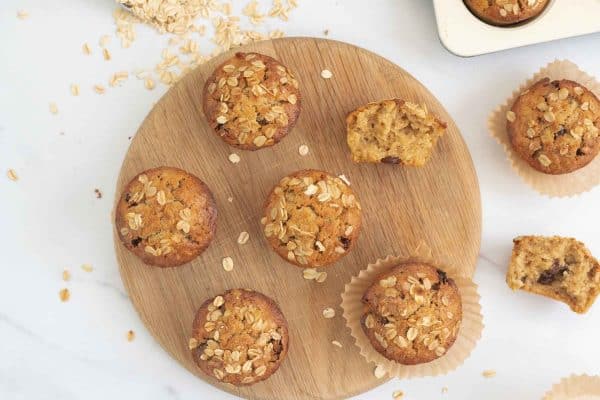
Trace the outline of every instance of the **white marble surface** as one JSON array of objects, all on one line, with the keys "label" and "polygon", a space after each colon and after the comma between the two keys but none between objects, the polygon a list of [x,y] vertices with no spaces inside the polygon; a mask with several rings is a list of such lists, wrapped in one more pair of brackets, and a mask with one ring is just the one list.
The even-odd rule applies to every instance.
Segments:
[{"label": "white marble surface", "polygon": [[[135,78],[101,96],[91,92],[91,85],[105,81],[117,70],[151,66],[158,60],[163,40],[148,29],[140,29],[134,47],[124,51],[112,40],[113,61],[105,63],[98,55],[83,57],[80,48],[85,40],[96,46],[101,35],[113,32],[111,0],[2,0],[0,6],[0,241],[2,279],[0,283],[0,399],[232,399],[184,370],[161,349],[141,324],[122,286],[114,255],[109,215],[116,177],[131,136],[165,87],[149,92]],[[535,193],[511,171],[500,147],[487,134],[485,122],[490,111],[530,74],[556,57],[569,58],[591,73],[600,76],[599,34],[469,59],[457,58],[446,51],[438,41],[431,2],[424,0],[302,0],[288,23],[271,22],[272,27],[281,27],[290,35],[321,36],[324,29],[329,29],[331,38],[351,42],[385,56],[414,74],[440,99],[458,124],[472,153],[480,181],[483,206],[483,239],[475,280],[480,286],[486,327],[483,338],[464,366],[444,377],[390,382],[357,398],[362,399],[391,398],[392,390],[403,389],[407,399],[537,399],[560,377],[574,373],[600,374],[598,335],[600,327],[600,304],[585,315],[575,315],[561,304],[523,293],[512,293],[503,282],[513,236],[528,233],[573,235],[586,243],[599,256],[600,188],[572,199],[547,199]],[[73,273],[71,302],[60,303],[61,271],[67,266]],[[7,168],[15,168],[21,179],[13,183],[4,177]],[[72,97],[68,90],[72,81],[81,84],[82,96]],[[497,377],[487,380],[480,375],[483,369],[496,369]],[[18,9],[27,9],[32,16],[24,21],[15,18]],[[49,102],[56,101],[60,111],[56,116],[47,112]],[[136,340],[128,344],[124,336],[130,328],[138,334]],[[94,265],[94,273],[85,273],[78,267],[85,262]],[[96,200],[93,190],[100,187],[105,197]],[[450,388],[446,396],[439,392],[443,386]]]}]

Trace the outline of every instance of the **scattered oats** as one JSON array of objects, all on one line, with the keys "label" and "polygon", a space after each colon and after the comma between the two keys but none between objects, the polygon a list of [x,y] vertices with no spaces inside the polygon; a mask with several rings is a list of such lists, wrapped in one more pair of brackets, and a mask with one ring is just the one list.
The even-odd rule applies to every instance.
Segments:
[{"label": "scattered oats", "polygon": [[510,122],[514,122],[516,119],[516,114],[512,111],[508,111],[506,114],[506,119]]},{"label": "scattered oats", "polygon": [[574,91],[576,95],[581,96],[584,92],[583,88],[582,88],[578,86],[574,88]]},{"label": "scattered oats", "polygon": [[343,347],[341,343],[339,341],[335,340],[334,339],[331,343],[335,346],[337,346],[337,347],[341,348]]},{"label": "scattered oats", "polygon": [[133,330],[129,330],[127,333],[127,340],[128,342],[132,342],[135,338],[135,332]]},{"label": "scattered oats", "polygon": [[308,268],[303,270],[303,275],[304,279],[311,280],[312,280],[316,279],[319,274],[315,268]]},{"label": "scattered oats", "polygon": [[231,257],[226,257],[222,259],[222,266],[225,271],[229,272],[233,270],[234,263]]},{"label": "scattered oats", "polygon": [[145,88],[149,90],[153,90],[155,87],[155,83],[153,79],[149,77],[147,77],[146,79],[145,77],[144,84]]},{"label": "scattered oats", "polygon": [[14,170],[12,169],[8,169],[7,172],[7,177],[12,181],[16,181],[18,180],[18,176]]},{"label": "scattered oats", "polygon": [[309,153],[309,149],[307,145],[303,144],[304,145],[299,146],[299,153],[301,156],[305,156]]},{"label": "scattered oats", "polygon": [[330,79],[333,75],[331,71],[327,69],[325,69],[321,71],[321,77],[324,79]]},{"label": "scattered oats", "polygon": [[229,196],[227,199],[227,201],[231,203],[232,201],[233,203],[233,197]]},{"label": "scattered oats", "polygon": [[80,92],[80,88],[78,84],[71,84],[70,89],[72,95],[75,96],[79,96]]},{"label": "scattered oats", "polygon": [[107,48],[103,48],[103,58],[107,61],[111,60],[111,54]]},{"label": "scattered oats", "polygon": [[70,297],[70,293],[69,289],[65,288],[64,288],[59,291],[59,297],[62,302],[66,302],[68,301]]},{"label": "scattered oats", "polygon": [[396,400],[402,399],[404,397],[404,393],[402,391],[398,390],[396,392],[395,390],[392,394],[393,399]]},{"label": "scattered oats", "polygon": [[90,55],[91,53],[91,48],[89,44],[88,43],[84,43],[82,46],[82,50],[85,55]]},{"label": "scattered oats", "polygon": [[53,114],[58,114],[58,108],[56,104],[52,102],[52,103],[49,104],[49,111]]},{"label": "scattered oats", "polygon": [[239,163],[241,159],[239,155],[235,153],[231,153],[228,157],[228,158],[231,163],[235,164]]},{"label": "scattered oats", "polygon": [[248,232],[244,231],[240,233],[237,240],[238,244],[242,244],[242,245],[247,243],[249,239],[249,235]]},{"label": "scattered oats", "polygon": [[92,265],[88,264],[82,264],[81,267],[82,270],[88,273],[93,271],[93,269]]},{"label": "scattered oats", "polygon": [[326,280],[327,276],[327,272],[320,272],[315,279],[317,283],[322,283]]},{"label": "scattered oats", "polygon": [[19,10],[16,15],[17,15],[17,18],[24,20],[28,18],[29,17],[29,13],[27,11],[23,10]]},{"label": "scattered oats", "polygon": [[65,268],[62,273],[62,280],[66,282],[70,280],[71,278],[71,274],[69,270]]},{"label": "scattered oats", "polygon": [[107,46],[110,42],[111,41],[111,37],[108,35],[103,35],[102,37],[101,35],[99,42],[99,46],[103,48]]},{"label": "scattered oats", "polygon": [[386,374],[387,373],[382,365],[377,365],[375,369],[374,370],[374,376],[378,379],[379,379],[383,378]]},{"label": "scattered oats", "polygon": [[446,387],[442,387],[441,392],[443,394],[449,393],[448,392],[448,388]]},{"label": "scattered oats", "polygon": [[496,376],[496,371],[494,370],[484,370],[482,373],[482,375],[486,378],[491,378]]},{"label": "scattered oats", "polygon": [[246,6],[243,10],[243,15],[247,16],[252,24],[257,25],[261,24],[266,16],[258,11],[258,2],[255,0],[251,0]]},{"label": "scattered oats", "polygon": [[111,80],[110,78],[109,84],[111,87],[120,86],[122,82],[128,79],[129,75],[130,74],[126,71],[119,71],[112,75]]},{"label": "scattered oats", "polygon": [[338,178],[340,178],[346,185],[350,186],[351,184],[349,180],[344,174],[340,174],[339,176],[338,174]]},{"label": "scattered oats", "polygon": [[94,84],[93,90],[98,94],[103,94],[105,93],[105,89],[103,85],[97,85],[99,84],[95,85]]},{"label": "scattered oats", "polygon": [[329,319],[335,317],[335,311],[333,308],[329,307],[326,307],[322,312],[324,318]]},{"label": "scattered oats", "polygon": [[221,115],[216,118],[216,122],[219,124],[225,124],[227,121],[227,117],[223,115]]},{"label": "scattered oats", "polygon": [[269,12],[269,16],[275,18],[277,17],[285,21],[289,20],[288,19],[288,13],[291,9],[293,7],[286,7],[282,4],[282,0],[273,0],[273,5],[270,11]]}]

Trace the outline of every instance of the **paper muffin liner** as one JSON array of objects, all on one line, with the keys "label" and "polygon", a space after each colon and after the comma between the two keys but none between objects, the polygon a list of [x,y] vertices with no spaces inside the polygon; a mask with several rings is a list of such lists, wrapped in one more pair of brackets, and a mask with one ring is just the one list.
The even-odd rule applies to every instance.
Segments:
[{"label": "paper muffin liner", "polygon": [[573,375],[567,378],[564,378],[558,383],[553,386],[551,390],[544,395],[543,400],[600,400],[600,376],[577,375]]},{"label": "paper muffin liner", "polygon": [[[484,325],[477,286],[471,279],[460,276],[456,269],[449,266],[440,258],[434,256],[430,248],[422,242],[408,257],[394,256],[388,256],[384,259],[378,259],[375,263],[371,263],[347,284],[342,295],[342,301],[343,315],[362,356],[369,362],[373,363],[387,372],[390,377],[407,378],[442,375],[454,370],[464,363],[476,345],[481,336]],[[375,350],[362,329],[360,321],[364,308],[362,301],[362,296],[379,275],[396,266],[412,262],[422,262],[443,270],[456,284],[461,295],[463,316],[461,326],[456,341],[443,356],[430,362],[416,365],[404,365],[388,359]]]},{"label": "paper muffin liner", "polygon": [[549,197],[563,197],[574,196],[590,190],[600,183],[600,157],[596,157],[587,165],[571,173],[559,175],[545,174],[534,169],[513,150],[506,127],[506,114],[521,93],[538,81],[546,77],[552,80],[569,79],[577,82],[591,91],[600,99],[600,83],[593,77],[579,69],[577,65],[567,60],[556,60],[550,63],[539,71],[512,93],[510,97],[489,116],[488,125],[490,133],[504,148],[512,167],[521,178],[538,192]]}]

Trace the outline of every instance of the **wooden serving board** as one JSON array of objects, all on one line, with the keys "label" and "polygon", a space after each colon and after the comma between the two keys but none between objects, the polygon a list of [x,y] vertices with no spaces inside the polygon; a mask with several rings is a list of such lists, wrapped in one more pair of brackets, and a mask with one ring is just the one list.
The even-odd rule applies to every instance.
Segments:
[{"label": "wooden serving board", "polygon": [[[191,172],[205,181],[214,193],[218,207],[217,234],[209,248],[193,262],[176,268],[162,269],[145,265],[121,245],[115,231],[115,247],[123,281],[142,320],[164,349],[194,374],[228,392],[250,399],[340,399],[366,391],[384,382],[373,377],[373,368],[360,355],[345,325],[339,305],[344,285],[370,262],[389,254],[406,255],[423,240],[469,277],[473,274],[480,245],[481,215],[479,187],[469,152],[453,120],[431,93],[408,73],[381,57],[351,45],[334,41],[308,38],[287,38],[253,44],[238,50],[260,52],[276,58],[295,72],[300,83],[303,109],[295,129],[276,146],[255,152],[241,151],[228,146],[210,130],[201,110],[203,84],[214,68],[234,53],[224,54],[199,67],[168,91],[146,118],[133,140],[123,163],[117,186],[117,196],[132,177],[143,170],[161,165],[176,166]],[[363,228],[355,248],[339,262],[327,268],[328,278],[321,284],[303,279],[301,269],[285,262],[269,248],[261,230],[262,205],[269,191],[284,175],[304,168],[315,168],[347,176],[363,207]],[[290,352],[278,372],[265,382],[241,389],[225,385],[204,375],[195,365],[187,346],[195,311],[205,299],[235,287],[255,289],[275,299],[288,320],[290,329]],[[394,165],[352,164],[345,139],[345,117],[348,112],[369,101],[398,97],[422,103],[448,123],[448,132],[439,142],[431,161],[424,168],[408,168]],[[223,271],[221,259],[232,256],[235,266],[232,272]],[[326,306],[336,309],[336,318],[324,319],[321,312]],[[244,246],[236,243],[241,231],[248,231],[251,239]],[[231,151],[241,155],[241,162],[235,166],[227,160]],[[297,151],[301,144],[307,144],[311,152],[302,158]],[[332,79],[323,79],[320,74],[324,68],[333,71]],[[338,340],[344,348],[333,346],[331,340]]]}]

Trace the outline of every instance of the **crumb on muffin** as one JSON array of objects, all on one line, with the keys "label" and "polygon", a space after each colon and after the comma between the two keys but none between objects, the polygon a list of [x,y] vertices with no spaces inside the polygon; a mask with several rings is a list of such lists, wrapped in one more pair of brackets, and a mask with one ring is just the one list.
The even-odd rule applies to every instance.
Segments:
[{"label": "crumb on muffin", "polygon": [[429,160],[439,138],[445,133],[446,125],[426,110],[424,106],[396,99],[392,99],[367,104],[350,113],[347,118],[347,142],[352,154],[353,161],[358,162],[401,164],[413,166],[423,166]]},{"label": "crumb on muffin", "polygon": [[521,236],[513,239],[514,245],[506,279],[508,286],[514,290],[520,289],[561,301],[567,304],[574,312],[585,313],[591,306],[600,292],[600,264],[591,254],[584,244],[572,238],[535,236]]}]

